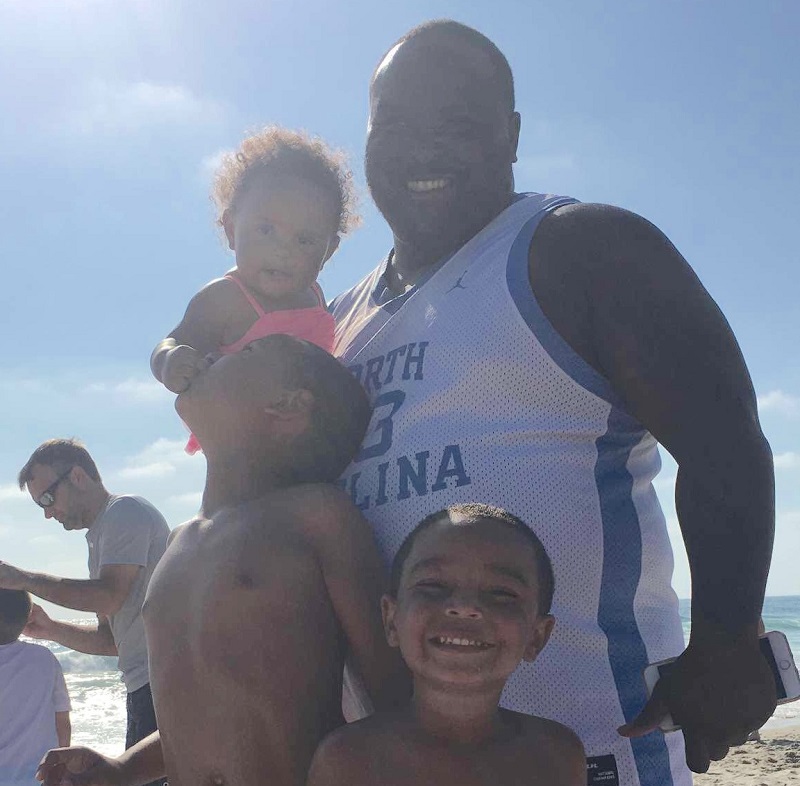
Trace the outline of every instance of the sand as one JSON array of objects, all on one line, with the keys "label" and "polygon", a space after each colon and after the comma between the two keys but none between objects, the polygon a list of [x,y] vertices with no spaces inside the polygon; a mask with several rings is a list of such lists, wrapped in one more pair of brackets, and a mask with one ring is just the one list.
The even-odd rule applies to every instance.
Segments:
[{"label": "sand", "polygon": [[800,786],[800,725],[766,730],[761,732],[762,742],[749,742],[740,747],[733,748],[725,759],[719,762],[713,762],[707,774],[693,776],[695,786]]}]

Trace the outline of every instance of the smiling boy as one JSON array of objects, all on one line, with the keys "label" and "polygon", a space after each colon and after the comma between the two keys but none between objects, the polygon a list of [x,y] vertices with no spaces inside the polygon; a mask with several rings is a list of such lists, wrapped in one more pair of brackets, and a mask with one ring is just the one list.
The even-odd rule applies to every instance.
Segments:
[{"label": "smiling boy", "polygon": [[551,564],[541,542],[521,520],[502,510],[478,504],[456,505],[425,518],[407,538],[393,562],[391,592],[381,599],[386,632],[390,645],[399,648],[413,675],[414,697],[405,709],[378,714],[332,733],[320,746],[312,764],[308,786],[428,786],[479,786],[501,784],[508,786],[582,786],[587,782],[583,747],[574,733],[559,723],[499,708],[498,703],[507,679],[523,659],[533,661],[547,642],[555,622],[549,612],[554,586]]}]

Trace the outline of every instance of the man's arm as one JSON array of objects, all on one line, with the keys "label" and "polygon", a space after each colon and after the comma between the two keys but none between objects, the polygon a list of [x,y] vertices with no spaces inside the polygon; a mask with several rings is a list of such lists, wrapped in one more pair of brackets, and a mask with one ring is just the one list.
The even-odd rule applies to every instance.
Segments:
[{"label": "man's arm", "polygon": [[704,771],[710,758],[722,758],[728,744],[764,722],[774,708],[774,688],[768,668],[758,652],[757,629],[771,556],[774,525],[774,496],[771,452],[759,425],[754,391],[744,360],[727,321],[681,255],[661,232],[644,219],[620,209],[596,205],[576,205],[561,209],[543,222],[532,243],[529,262],[532,287],[544,311],[558,332],[587,362],[608,379],[626,409],[659,440],[679,464],[675,501],[692,575],[692,627],[689,647],[663,689],[674,718],[685,727],[689,765]]},{"label": "man's arm", "polygon": [[27,591],[43,599],[67,608],[98,613],[110,616],[118,612],[127,598],[142,567],[138,565],[106,565],[101,568],[98,579],[68,579],[35,572],[25,571],[0,561],[0,587]]},{"label": "man's arm", "polygon": [[389,648],[384,631],[380,611],[380,599],[386,588],[386,577],[369,524],[346,496],[332,486],[323,490],[306,517],[310,534],[336,616],[347,638],[349,649],[376,709],[383,710],[405,703],[410,697],[410,677],[397,649]]},{"label": "man's arm", "polygon": [[115,760],[83,747],[66,748],[51,750],[44,756],[35,776],[47,786],[59,786],[67,778],[71,786],[140,786],[164,776],[165,772],[159,732],[156,731],[126,751]]},{"label": "man's arm", "polygon": [[70,746],[71,736],[71,724],[69,711],[55,712],[55,721],[58,745],[63,748]]},{"label": "man's arm", "polygon": [[103,615],[98,615],[98,625],[79,625],[53,620],[38,604],[33,604],[30,617],[22,633],[33,638],[54,641],[68,648],[89,654],[114,656],[118,654],[111,630],[108,618]]}]

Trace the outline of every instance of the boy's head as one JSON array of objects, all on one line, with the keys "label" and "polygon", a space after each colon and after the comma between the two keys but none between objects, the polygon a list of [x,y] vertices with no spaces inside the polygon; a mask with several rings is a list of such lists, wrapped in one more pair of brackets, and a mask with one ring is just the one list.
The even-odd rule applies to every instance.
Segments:
[{"label": "boy's head", "polygon": [[27,592],[16,590],[0,589],[0,644],[7,644],[17,640],[28,620],[31,609],[31,600]]},{"label": "boy's head", "polygon": [[331,482],[337,479],[359,448],[372,412],[364,390],[352,374],[333,356],[311,343],[284,334],[275,334],[253,342],[240,353],[224,356],[195,378],[191,387],[177,398],[176,409],[201,442],[208,457],[236,453],[257,462],[289,484],[305,482]]},{"label": "boy's head", "polygon": [[212,195],[218,211],[218,222],[224,229],[229,246],[236,254],[237,268],[246,285],[268,298],[280,299],[307,289],[315,280],[322,266],[338,247],[339,237],[356,224],[352,179],[343,154],[329,148],[325,143],[302,132],[271,126],[245,139],[237,150],[224,156],[216,174]]},{"label": "boy's head", "polygon": [[480,504],[456,505],[426,517],[405,540],[393,561],[390,593],[382,599],[384,619],[389,644],[399,647],[414,677],[471,688],[483,685],[500,689],[521,660],[533,661],[550,636],[555,619],[549,614],[555,584],[550,560],[541,542],[522,520],[503,510]]}]

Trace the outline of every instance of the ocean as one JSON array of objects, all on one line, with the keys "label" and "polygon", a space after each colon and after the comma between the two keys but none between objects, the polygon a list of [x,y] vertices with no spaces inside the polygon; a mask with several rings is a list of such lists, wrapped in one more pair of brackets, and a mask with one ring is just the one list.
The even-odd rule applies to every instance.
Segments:
[{"label": "ocean", "polygon": [[[125,729],[125,690],[117,672],[115,658],[80,654],[52,643],[40,642],[49,647],[61,662],[72,702],[72,744],[88,746],[106,755],[117,755],[124,749]],[[763,613],[766,630],[779,630],[785,633],[796,658],[800,659],[800,596],[766,597]],[[770,727],[800,724],[800,701],[779,707],[766,726]],[[689,630],[689,600],[681,600],[680,608],[686,638]]]}]

